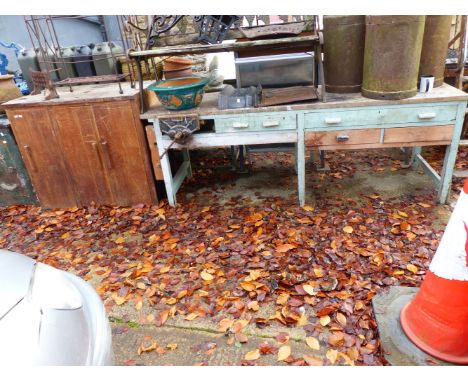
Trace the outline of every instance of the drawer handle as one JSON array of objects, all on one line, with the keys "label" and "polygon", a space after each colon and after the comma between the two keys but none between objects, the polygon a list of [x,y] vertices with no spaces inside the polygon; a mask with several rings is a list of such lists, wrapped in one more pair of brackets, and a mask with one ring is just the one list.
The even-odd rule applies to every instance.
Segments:
[{"label": "drawer handle", "polygon": [[232,124],[232,127],[238,129],[248,128],[249,126],[249,124],[248,123],[236,122]]},{"label": "drawer handle", "polygon": [[337,137],[336,135],[336,140],[339,142],[345,142],[349,140],[349,136],[347,135],[338,135]]},{"label": "drawer handle", "polygon": [[112,165],[111,157],[107,141],[102,141],[101,143],[102,151],[104,155],[104,159],[106,163],[106,165],[108,169],[112,169],[113,166]]},{"label": "drawer handle", "polygon": [[436,113],[434,112],[430,112],[432,113],[419,113],[418,116],[419,119],[432,119],[436,117]]},{"label": "drawer handle", "polygon": [[264,121],[263,123],[263,127],[268,128],[274,127],[278,127],[280,125],[279,121]]},{"label": "drawer handle", "polygon": [[325,118],[325,123],[328,124],[338,124],[342,122],[342,119],[338,117],[334,117],[336,118]]}]

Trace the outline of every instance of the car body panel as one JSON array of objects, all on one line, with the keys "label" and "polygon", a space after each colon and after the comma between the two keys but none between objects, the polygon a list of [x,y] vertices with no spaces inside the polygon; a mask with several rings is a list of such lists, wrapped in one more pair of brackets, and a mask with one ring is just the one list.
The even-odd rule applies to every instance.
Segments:
[{"label": "car body panel", "polygon": [[9,251],[0,249],[0,319],[22,299],[27,293],[29,288],[30,282],[36,262],[32,259]]}]

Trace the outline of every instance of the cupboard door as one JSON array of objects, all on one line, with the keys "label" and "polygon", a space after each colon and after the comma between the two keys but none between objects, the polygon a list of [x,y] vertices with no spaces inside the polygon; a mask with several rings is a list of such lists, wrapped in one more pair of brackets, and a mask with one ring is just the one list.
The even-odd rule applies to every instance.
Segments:
[{"label": "cupboard door", "polygon": [[93,202],[99,204],[112,204],[112,198],[106,176],[102,155],[93,117],[92,107],[88,106],[56,106],[51,108],[51,113],[56,125],[58,140],[62,150],[66,165],[71,177],[79,203],[83,206],[88,206]]},{"label": "cupboard door", "polygon": [[8,116],[21,153],[40,202],[43,207],[50,208],[65,208],[72,207],[77,205],[72,185],[68,176],[61,152],[54,131],[52,123],[47,110],[45,107],[35,107],[27,109],[15,109],[7,111]]},{"label": "cupboard door", "polygon": [[149,204],[155,202],[155,188],[151,178],[148,149],[145,144],[144,131],[143,127],[135,112],[132,101],[120,101],[111,103],[93,104],[94,117],[100,138],[100,148],[103,154],[103,162],[109,174],[109,181],[115,204],[126,206],[140,203]]}]

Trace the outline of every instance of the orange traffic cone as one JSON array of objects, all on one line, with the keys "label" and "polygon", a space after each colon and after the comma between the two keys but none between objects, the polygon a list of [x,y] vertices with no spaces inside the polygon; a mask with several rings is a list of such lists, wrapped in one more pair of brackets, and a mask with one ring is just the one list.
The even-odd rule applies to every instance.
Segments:
[{"label": "orange traffic cone", "polygon": [[452,214],[441,241],[420,289],[415,298],[401,310],[400,319],[403,330],[412,342],[425,352],[442,360],[459,364],[468,364],[468,179],[467,179],[460,197]]}]

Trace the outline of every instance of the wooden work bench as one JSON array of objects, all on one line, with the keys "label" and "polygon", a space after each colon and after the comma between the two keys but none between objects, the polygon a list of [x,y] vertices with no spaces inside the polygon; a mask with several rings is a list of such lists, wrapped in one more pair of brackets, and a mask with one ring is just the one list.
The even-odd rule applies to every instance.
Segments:
[{"label": "wooden work bench", "polygon": [[[445,84],[429,93],[417,95],[409,99],[392,101],[363,98],[360,93],[350,94],[335,94],[327,93],[327,102],[307,103],[244,109],[218,110],[217,105],[217,93],[206,93],[201,104],[197,109],[177,112],[164,109],[160,104],[140,115],[140,119],[147,119],[154,127],[169,204],[176,206],[176,194],[184,179],[192,175],[189,154],[189,149],[224,146],[284,143],[295,143],[297,168],[299,202],[302,207],[305,202],[305,149],[330,150],[400,147],[412,152],[410,163],[415,169],[420,164],[434,180],[438,187],[438,201],[443,204],[447,202],[468,97],[466,93]],[[209,132],[196,132],[185,146],[174,143],[167,135],[163,135],[159,126],[159,119],[171,117],[177,118],[188,114],[197,115],[200,120],[214,120],[214,130]],[[442,172],[438,174],[421,156],[421,146],[442,145],[447,146]],[[164,155],[168,147],[183,151],[184,161],[174,177],[171,171],[168,155]]]}]

